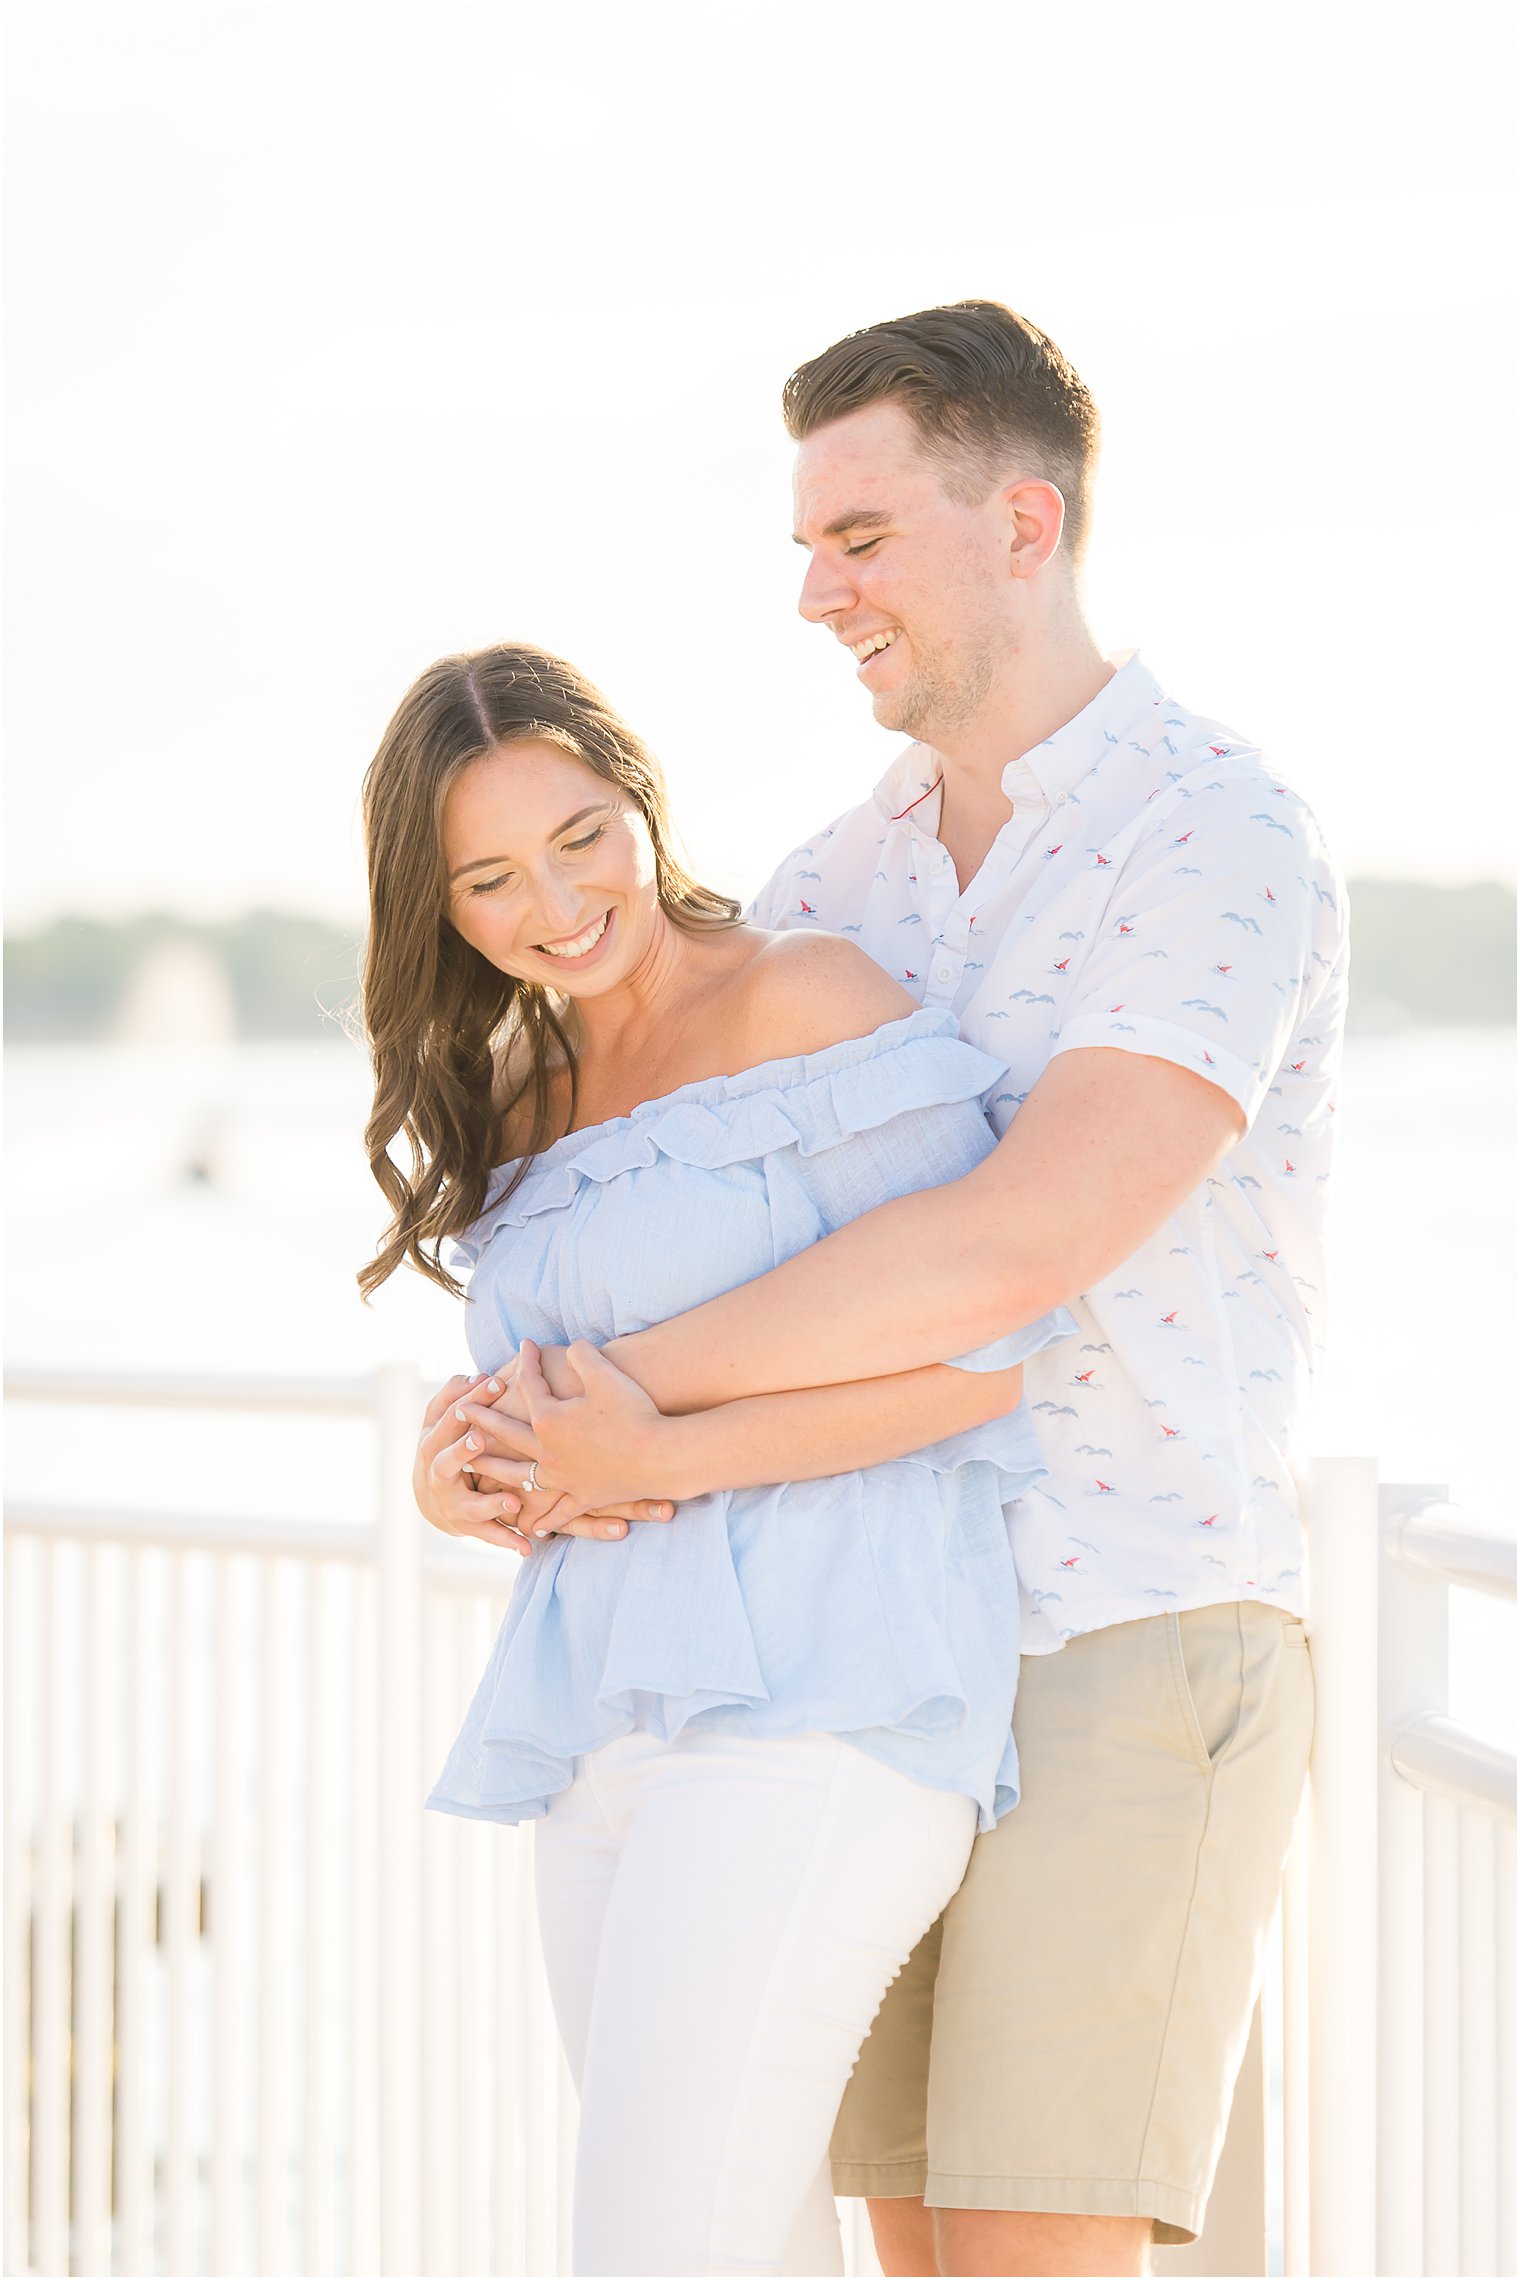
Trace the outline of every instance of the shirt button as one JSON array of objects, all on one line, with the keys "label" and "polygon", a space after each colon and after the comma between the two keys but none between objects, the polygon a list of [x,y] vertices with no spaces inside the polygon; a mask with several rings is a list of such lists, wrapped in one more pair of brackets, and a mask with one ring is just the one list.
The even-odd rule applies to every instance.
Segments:
[{"label": "shirt button", "polygon": [[952,977],[952,969],[947,965],[942,964],[936,970],[936,979],[942,983],[949,982]]}]

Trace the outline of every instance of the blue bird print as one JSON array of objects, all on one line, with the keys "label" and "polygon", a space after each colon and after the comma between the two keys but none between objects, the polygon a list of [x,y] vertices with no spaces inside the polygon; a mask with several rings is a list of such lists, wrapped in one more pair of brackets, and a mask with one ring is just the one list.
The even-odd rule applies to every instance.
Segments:
[{"label": "blue bird print", "polygon": [[1253,814],[1250,820],[1263,822],[1269,828],[1292,837],[1291,827],[1278,821],[1265,813]]},{"label": "blue bird print", "polygon": [[1229,1018],[1222,1008],[1211,1004],[1200,998],[1184,1001],[1185,1008],[1205,1011],[1227,1023]]},{"label": "blue bird print", "polygon": [[1254,918],[1228,911],[1220,915],[1225,921],[1234,923],[1260,936],[1262,932],[1260,925]]}]

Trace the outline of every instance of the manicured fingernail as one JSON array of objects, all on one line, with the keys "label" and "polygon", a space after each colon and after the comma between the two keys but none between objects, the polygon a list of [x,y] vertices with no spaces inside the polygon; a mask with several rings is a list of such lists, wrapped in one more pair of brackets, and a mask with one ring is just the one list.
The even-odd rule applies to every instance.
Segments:
[{"label": "manicured fingernail", "polygon": [[502,1392],[502,1386],[497,1379],[493,1378],[487,1381],[486,1389],[491,1396],[497,1396]]},{"label": "manicured fingernail", "polygon": [[521,1508],[518,1499],[507,1495],[501,1500],[503,1513],[516,1514]]},{"label": "manicured fingernail", "polygon": [[479,1451],[483,1445],[480,1438],[475,1432],[471,1432],[465,1436],[465,1446],[472,1451]]},{"label": "manicured fingernail", "polygon": [[465,1408],[461,1405],[457,1405],[454,1412],[456,1419],[462,1422],[468,1422]]},{"label": "manicured fingernail", "polygon": [[546,1525],[540,1524],[534,1528],[533,1532],[536,1537],[541,1539],[547,1536],[549,1531]]},{"label": "manicured fingernail", "polygon": [[620,1537],[623,1533],[623,1524],[614,1522],[607,1524],[604,1531],[607,1537],[612,1538]]}]

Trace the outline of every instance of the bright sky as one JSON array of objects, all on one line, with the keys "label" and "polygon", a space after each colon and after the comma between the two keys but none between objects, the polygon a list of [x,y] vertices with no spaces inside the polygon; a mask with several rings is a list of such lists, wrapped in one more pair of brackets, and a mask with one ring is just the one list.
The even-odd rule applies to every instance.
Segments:
[{"label": "bright sky", "polygon": [[1089,594],[1101,638],[1142,645],[1179,695],[1261,740],[1319,809],[1351,870],[1465,879],[1508,871],[1514,764],[1508,652],[1515,617],[1514,304],[1508,293],[1513,16],[1500,6],[1148,4],[568,4],[56,1],[10,10],[10,924],[162,906],[221,916],[259,902],[350,918],[363,908],[356,787],[383,725],[413,674],[440,652],[512,636],[547,642],[588,670],[666,760],[686,841],[713,884],[752,887],[797,837],[868,790],[892,756],[842,651],[798,619],[780,383],[795,364],[853,326],[968,294],[1007,299],[1059,339],[1098,398],[1107,431]]}]

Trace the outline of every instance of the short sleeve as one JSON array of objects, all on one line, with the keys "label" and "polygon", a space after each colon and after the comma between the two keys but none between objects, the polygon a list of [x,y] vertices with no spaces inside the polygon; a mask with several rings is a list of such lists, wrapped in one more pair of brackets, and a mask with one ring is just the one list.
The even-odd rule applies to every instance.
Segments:
[{"label": "short sleeve", "polygon": [[1236,770],[1194,771],[1118,867],[1097,940],[1085,959],[1077,991],[1055,1040],[1051,1054],[1093,1047],[1120,1048],[1196,1071],[1229,1094],[1253,1122],[1310,1009],[1326,998],[1344,998],[1348,908],[1344,885],[1311,811],[1256,763]]}]

